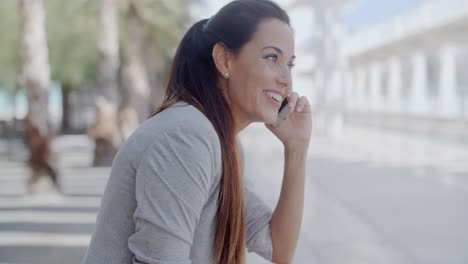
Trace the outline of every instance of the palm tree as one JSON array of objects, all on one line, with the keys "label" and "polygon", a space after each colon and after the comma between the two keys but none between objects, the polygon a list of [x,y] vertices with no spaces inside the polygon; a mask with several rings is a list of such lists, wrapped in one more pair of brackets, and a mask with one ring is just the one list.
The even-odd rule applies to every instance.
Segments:
[{"label": "palm tree", "polygon": [[45,24],[45,12],[42,0],[21,0],[19,3],[21,27],[20,37],[21,71],[20,82],[27,90],[28,110],[26,128],[26,136],[30,151],[29,165],[31,170],[31,174],[27,185],[32,188],[32,183],[37,180],[42,172],[47,172],[57,186],[57,174],[50,161],[51,155],[51,148],[50,144],[52,136],[52,130],[50,124],[48,108],[48,91],[50,83],[50,68],[48,58],[48,50],[46,41]]},{"label": "palm tree", "polygon": [[[59,82],[62,90],[62,123],[61,132],[72,132],[71,118],[74,110],[76,110],[72,104],[72,97],[73,93],[78,93],[78,89],[83,89],[85,83],[95,79],[95,74],[97,59],[96,45],[97,37],[97,31],[96,4],[93,2],[53,0],[45,0],[45,6],[47,14],[47,37],[49,45],[49,53],[51,69],[51,78],[55,81]],[[62,22],[67,20],[67,24]]]},{"label": "palm tree", "polygon": [[125,21],[125,33],[122,39],[123,61],[121,67],[122,99],[119,114],[120,125],[125,138],[144,120],[159,106],[163,99],[164,91],[161,80],[164,73],[166,64],[173,55],[174,50],[190,18],[188,14],[188,2],[184,0],[127,0],[124,5]]},{"label": "palm tree", "polygon": [[144,22],[139,14],[138,5],[136,0],[129,0],[129,5],[125,20],[126,20],[125,37],[126,41],[123,42],[123,61],[121,67],[121,88],[122,95],[119,113],[119,121],[123,136],[126,138],[135,130],[139,123],[149,116],[150,106],[150,83],[143,52],[144,48],[144,42],[146,33]]},{"label": "palm tree", "polygon": [[119,64],[119,50],[118,33],[117,8],[115,0],[99,0],[99,25],[100,31],[97,42],[98,52],[98,60],[96,81],[97,86],[96,109],[96,120],[94,126],[90,131],[90,135],[95,141],[95,148],[93,165],[98,166],[106,166],[110,165],[119,147],[122,142],[122,138],[118,128],[117,121],[116,111],[118,99],[117,95],[118,89],[118,84],[117,80]]}]

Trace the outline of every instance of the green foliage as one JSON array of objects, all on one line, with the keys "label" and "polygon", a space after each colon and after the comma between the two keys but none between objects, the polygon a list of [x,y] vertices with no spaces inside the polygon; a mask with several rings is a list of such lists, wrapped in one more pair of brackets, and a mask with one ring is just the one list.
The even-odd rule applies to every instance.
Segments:
[{"label": "green foliage", "polygon": [[19,64],[20,62],[18,46],[19,48],[19,14],[18,10],[19,0],[0,0],[0,34],[1,38],[0,45],[0,89],[5,90],[9,93],[13,93],[16,92],[17,82],[17,77],[19,70]]},{"label": "green foliage", "polygon": [[97,60],[97,49],[96,45],[98,32],[97,17],[97,10],[96,1],[82,0],[67,1],[59,0],[45,0],[45,4],[47,15],[46,23],[49,52],[49,58],[51,66],[51,78],[60,82],[66,87],[78,87],[80,83],[94,78]]},{"label": "green foliage", "polygon": [[[60,0],[45,0],[47,15],[47,31],[52,77],[68,87],[76,87],[84,80],[94,79],[98,57],[96,45],[99,32],[97,6],[97,1],[85,0],[64,1]],[[125,18],[130,3],[134,2],[139,16],[142,20],[144,29],[147,34],[146,41],[155,42],[155,45],[147,45],[159,48],[165,60],[172,57],[189,20],[188,0],[119,0],[119,34],[124,48],[126,39],[124,38]]]},{"label": "green foliage", "polygon": [[188,24],[191,20],[189,13],[189,0],[139,0],[134,2],[136,5],[137,11],[140,17],[143,21],[145,23],[149,41],[156,41],[157,46],[160,48],[164,57],[172,57],[182,36],[186,29]]},{"label": "green foliage", "polygon": [[[98,24],[97,1],[89,0],[75,0],[71,1],[57,0],[44,0],[46,15],[46,28],[49,53],[49,61],[51,65],[51,78],[69,87],[77,87],[84,81],[94,79],[98,57],[96,44],[99,31]],[[162,64],[167,64],[172,57],[180,39],[190,21],[188,0],[120,0],[120,10],[119,21],[120,25],[124,24],[126,12],[131,1],[135,4],[139,16],[143,22],[146,35],[145,41],[153,43],[147,46],[158,48],[163,60]],[[0,0],[0,35],[2,39],[0,43],[0,89],[7,89],[11,93],[16,90],[20,64],[19,49],[19,31],[20,25],[18,0]],[[124,35],[121,29],[120,36]]]}]

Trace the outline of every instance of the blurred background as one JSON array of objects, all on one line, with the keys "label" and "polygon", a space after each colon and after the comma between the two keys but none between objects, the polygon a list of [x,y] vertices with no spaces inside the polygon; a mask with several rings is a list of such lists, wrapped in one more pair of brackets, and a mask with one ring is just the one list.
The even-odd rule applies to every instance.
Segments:
[{"label": "blurred background", "polygon": [[[296,37],[296,66],[293,71],[294,89],[312,102],[314,126],[307,167],[306,192],[302,232],[293,263],[392,263],[459,264],[468,262],[468,0],[283,0],[277,2],[290,13]],[[209,17],[228,1],[206,0],[1,0],[0,5],[0,263],[80,263],[94,228],[94,222],[114,154],[129,135],[161,102],[168,68],[178,43],[189,26],[200,19]],[[262,124],[253,124],[241,133],[246,159],[245,175],[263,199],[273,208],[277,201],[281,185],[283,154],[281,145]],[[267,263],[258,256],[249,253],[247,263]]]}]

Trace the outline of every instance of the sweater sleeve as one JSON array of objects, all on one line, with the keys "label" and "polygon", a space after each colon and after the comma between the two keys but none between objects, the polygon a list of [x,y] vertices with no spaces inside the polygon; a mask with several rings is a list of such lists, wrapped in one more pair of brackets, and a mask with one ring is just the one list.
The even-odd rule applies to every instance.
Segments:
[{"label": "sweater sleeve", "polygon": [[[272,243],[270,225],[272,215],[272,211],[269,206],[267,206],[265,202],[260,199],[255,192],[253,184],[247,177],[244,177],[244,193],[246,216],[246,244],[248,252],[254,252],[271,262],[272,258]],[[242,142],[238,138],[237,142],[243,174],[245,174],[244,160],[245,161],[244,155],[244,150]]]},{"label": "sweater sleeve", "polygon": [[244,194],[245,200],[247,233],[246,234],[246,245],[249,252],[254,252],[266,259],[271,262],[272,258],[272,244],[270,226],[272,211],[254,192],[252,184],[245,178]]},{"label": "sweater sleeve", "polygon": [[193,241],[195,229],[199,221],[202,209],[208,198],[217,170],[216,152],[219,147],[219,141],[214,130],[195,128],[175,130],[157,136],[153,144],[147,148],[137,169],[136,178],[136,189],[137,207],[134,215],[135,225],[135,232],[128,240],[129,248],[134,255],[134,263],[190,264],[190,251]]}]

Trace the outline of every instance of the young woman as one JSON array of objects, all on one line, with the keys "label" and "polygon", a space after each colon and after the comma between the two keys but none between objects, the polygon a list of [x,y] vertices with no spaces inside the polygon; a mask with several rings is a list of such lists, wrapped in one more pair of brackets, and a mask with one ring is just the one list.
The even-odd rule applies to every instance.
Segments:
[{"label": "young woman", "polygon": [[[291,69],[294,63],[294,39],[288,16],[279,6],[269,0],[239,0],[227,4],[213,17],[199,21],[190,28],[180,43],[172,65],[164,103],[157,113],[143,124],[127,141],[116,156],[98,216],[96,229],[83,263],[119,264],[124,263],[205,264],[244,264],[245,248],[275,263],[290,263],[294,253],[300,229],[303,205],[305,166],[311,131],[311,115],[308,100],[292,91]],[[283,143],[285,159],[283,183],[278,203],[273,212],[243,183],[236,139],[238,133],[252,122],[262,122]],[[277,120],[281,102],[287,98],[290,114],[279,127],[272,126]]]}]

